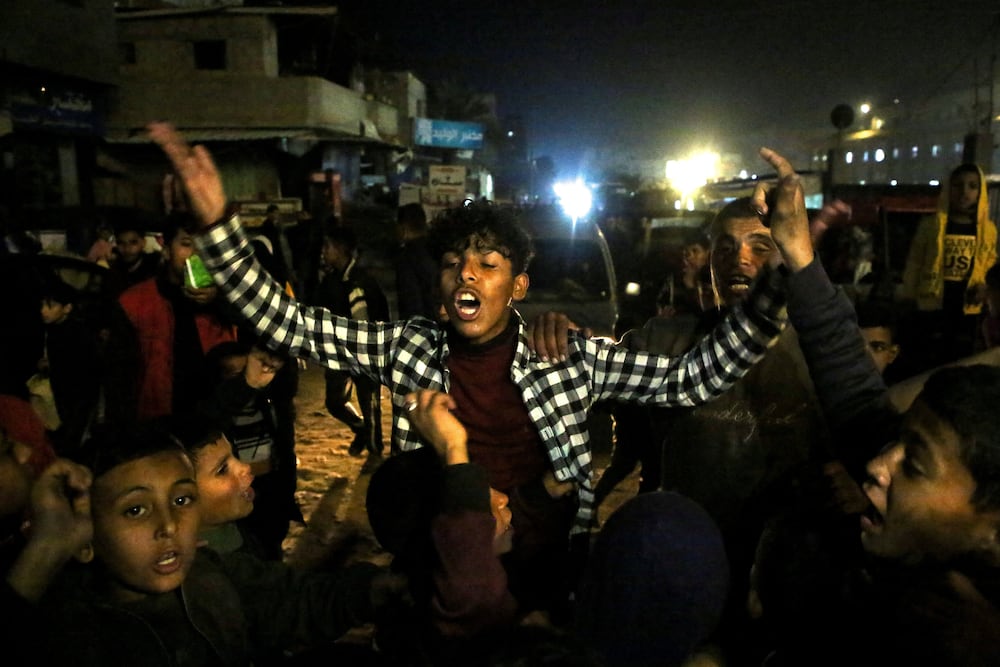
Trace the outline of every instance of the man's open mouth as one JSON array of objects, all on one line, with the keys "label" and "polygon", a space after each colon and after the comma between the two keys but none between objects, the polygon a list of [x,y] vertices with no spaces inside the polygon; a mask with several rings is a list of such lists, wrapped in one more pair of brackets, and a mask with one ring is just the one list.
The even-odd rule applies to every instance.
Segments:
[{"label": "man's open mouth", "polygon": [[861,514],[860,521],[862,532],[871,532],[880,530],[884,524],[884,517],[876,508],[873,504],[869,504],[868,508]]},{"label": "man's open mouth", "polygon": [[726,283],[730,290],[737,292],[749,290],[753,281],[750,277],[740,274],[736,274],[729,277]]},{"label": "man's open mouth", "polygon": [[467,291],[460,291],[455,294],[455,306],[457,313],[462,320],[472,320],[478,313],[481,306],[481,302],[477,294]]}]

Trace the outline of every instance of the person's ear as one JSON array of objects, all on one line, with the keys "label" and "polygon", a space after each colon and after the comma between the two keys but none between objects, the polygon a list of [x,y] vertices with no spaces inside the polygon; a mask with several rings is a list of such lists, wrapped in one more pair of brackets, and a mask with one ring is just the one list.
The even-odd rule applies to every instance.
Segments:
[{"label": "person's ear", "polygon": [[515,301],[519,301],[525,298],[529,284],[529,279],[527,273],[520,273],[514,277],[514,286],[512,299]]},{"label": "person's ear", "polygon": [[89,542],[80,548],[74,556],[75,560],[83,564],[88,564],[94,559],[94,550],[91,542]]}]

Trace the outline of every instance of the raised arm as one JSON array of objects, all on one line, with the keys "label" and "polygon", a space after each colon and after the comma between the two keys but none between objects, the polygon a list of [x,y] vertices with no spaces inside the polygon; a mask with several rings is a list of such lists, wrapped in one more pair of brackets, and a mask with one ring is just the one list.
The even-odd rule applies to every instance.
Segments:
[{"label": "raised arm", "polygon": [[[763,192],[755,196],[756,203],[769,213],[772,235],[790,274],[788,310],[820,402],[828,422],[837,434],[842,452],[852,459],[866,460],[882,446],[883,434],[867,427],[872,424],[889,423],[894,421],[874,418],[892,411],[888,402],[885,384],[866,351],[864,341],[857,326],[854,307],[845,294],[831,283],[813,250],[800,180],[787,160],[770,149],[761,149],[761,156],[776,169],[779,179],[773,193],[773,203],[769,208]],[[832,207],[821,212],[820,216],[837,214],[838,208]]]},{"label": "raised arm", "polygon": [[[432,521],[431,535],[438,558],[432,577],[433,585],[430,602],[430,610],[435,626],[446,636],[466,637],[512,622],[516,609],[516,602],[508,589],[506,573],[495,550],[496,523],[491,512],[491,492],[485,470],[469,462],[466,429],[453,414],[454,400],[447,394],[426,389],[406,396],[406,404],[411,422],[436,451],[444,467],[439,511]],[[404,456],[416,454],[408,451]]]}]

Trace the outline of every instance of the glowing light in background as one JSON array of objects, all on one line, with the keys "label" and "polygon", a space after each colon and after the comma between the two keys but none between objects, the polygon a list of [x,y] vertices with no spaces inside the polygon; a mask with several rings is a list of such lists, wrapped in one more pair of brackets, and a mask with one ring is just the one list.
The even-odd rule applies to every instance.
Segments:
[{"label": "glowing light in background", "polygon": [[681,194],[681,200],[686,202],[686,207],[691,208],[694,204],[693,197],[697,190],[711,180],[717,178],[721,161],[719,153],[704,151],[681,160],[668,160],[666,164],[665,173],[666,178],[673,188]]},{"label": "glowing light in background", "polygon": [[564,211],[574,222],[585,216],[590,211],[593,201],[592,191],[578,178],[576,181],[558,182],[553,185],[553,189]]}]

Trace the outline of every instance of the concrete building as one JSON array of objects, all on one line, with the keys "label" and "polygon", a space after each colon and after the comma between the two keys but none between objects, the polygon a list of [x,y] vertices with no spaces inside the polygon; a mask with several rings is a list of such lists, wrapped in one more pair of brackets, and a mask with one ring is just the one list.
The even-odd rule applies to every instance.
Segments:
[{"label": "concrete building", "polygon": [[347,66],[338,50],[337,9],[331,6],[289,7],[215,6],[205,8],[195,7],[118,11],[119,88],[107,121],[108,162],[128,165],[118,180],[103,191],[108,203],[127,203],[155,209],[162,194],[163,161],[151,153],[141,129],[153,119],[169,119],[192,141],[207,144],[219,164],[227,191],[234,200],[259,201],[299,198],[315,217],[336,213],[342,198],[351,199],[367,185],[385,181],[399,155],[405,152],[411,111],[424,103],[423,85],[413,75],[399,75],[385,91],[367,90],[357,62],[344,81],[334,83],[333,73]]}]

